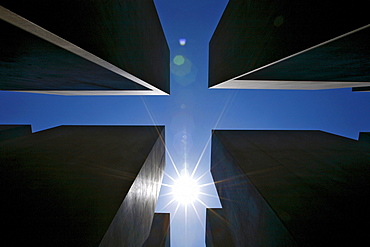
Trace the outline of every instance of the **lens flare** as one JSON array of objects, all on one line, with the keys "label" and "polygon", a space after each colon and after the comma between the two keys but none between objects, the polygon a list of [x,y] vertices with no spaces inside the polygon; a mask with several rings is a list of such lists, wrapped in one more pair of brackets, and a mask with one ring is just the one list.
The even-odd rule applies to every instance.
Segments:
[{"label": "lens flare", "polygon": [[174,64],[179,65],[180,65],[184,64],[185,60],[186,59],[182,56],[180,55],[176,55],[178,56],[175,56],[173,60]]},{"label": "lens flare", "polygon": [[184,38],[180,38],[179,40],[179,44],[182,46],[184,46],[186,43],[186,39]]}]

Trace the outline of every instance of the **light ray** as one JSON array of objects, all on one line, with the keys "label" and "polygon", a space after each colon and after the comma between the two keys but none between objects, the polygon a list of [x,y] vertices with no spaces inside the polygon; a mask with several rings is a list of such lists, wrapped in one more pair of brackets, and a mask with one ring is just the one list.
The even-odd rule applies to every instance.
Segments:
[{"label": "light ray", "polygon": [[216,212],[211,208],[208,209],[212,212],[212,213],[216,215],[216,217],[217,217],[222,221],[226,223],[227,226],[229,223],[226,219],[222,217]]},{"label": "light ray", "polygon": [[164,175],[165,175],[173,181],[175,181],[175,179],[166,172],[164,170]]},{"label": "light ray", "polygon": [[[235,91],[229,95],[228,99],[223,108],[217,120],[213,129],[216,129],[221,119],[225,112],[227,107],[230,105],[231,101],[233,101],[236,95],[237,91],[235,93]],[[195,173],[199,166],[200,162],[202,159],[207,148],[211,141],[212,137],[212,134],[208,139],[206,144],[199,158],[193,171],[191,175],[191,177],[193,177]],[[232,97],[230,96],[233,95]]]},{"label": "light ray", "polygon": [[199,194],[204,195],[215,198],[219,198],[219,196],[214,196],[214,195],[202,192],[199,192]]},{"label": "light ray", "polygon": [[162,211],[172,203],[176,200],[174,198],[164,206],[160,211]]},{"label": "light ray", "polygon": [[202,201],[203,200],[198,199],[196,200],[199,202],[207,208],[209,207]]},{"label": "light ray", "polygon": [[[167,145],[165,145],[165,143],[161,135],[159,135],[163,145],[164,145],[166,153],[168,156],[170,160],[172,165],[176,172],[179,177],[180,175],[180,174],[176,166],[174,161],[173,160],[172,156],[169,151]],[[141,98],[149,116],[155,127],[156,126],[158,126],[155,121],[153,116],[152,115],[146,102],[145,101],[144,97],[141,97]],[[156,127],[158,134],[159,132],[160,131]]]},{"label": "light ray", "polygon": [[177,175],[178,176],[180,176],[180,174],[177,168],[177,167],[174,162],[172,157],[169,152],[167,146],[166,148],[166,153],[167,153],[169,158],[170,158],[171,163],[173,167],[174,168]]},{"label": "light ray", "polygon": [[186,241],[187,243],[188,229],[187,224],[188,226],[187,221],[188,217],[187,216],[187,205],[185,205],[185,246],[187,246]]},{"label": "light ray", "polygon": [[194,204],[195,203],[191,203],[192,206],[197,216],[197,219],[198,217],[200,224],[201,222],[202,228],[204,228],[204,225],[201,219],[200,218],[200,217]]},{"label": "light ray", "polygon": [[172,223],[177,213],[178,209],[180,205],[179,203],[178,203],[176,208],[174,212],[171,220],[170,221],[170,225],[172,225]]},{"label": "light ray", "polygon": [[[216,184],[225,182],[229,181],[234,180],[239,177],[237,176],[235,176],[233,177],[221,180],[214,182]],[[238,185],[241,183],[237,183],[239,184],[235,184],[232,186]]]},{"label": "light ray", "polygon": [[225,200],[223,201],[227,201],[243,204],[245,204],[245,202],[241,201],[233,200],[228,198],[222,197],[221,196],[218,198]]},{"label": "light ray", "polygon": [[216,184],[213,182],[209,182],[211,183],[207,183],[199,185],[199,187],[203,187],[211,185],[212,185]]},{"label": "light ray", "polygon": [[196,179],[198,181],[206,175],[209,174],[210,171],[208,170],[205,172],[200,176]]},{"label": "light ray", "polygon": [[180,204],[178,203],[174,212],[174,216],[175,216],[179,208]]},{"label": "light ray", "polygon": [[171,192],[168,193],[160,195],[160,197],[165,197],[166,196],[173,195],[173,193]]},{"label": "light ray", "polygon": [[168,187],[173,187],[173,185],[167,184],[162,183],[163,186]]},{"label": "light ray", "polygon": [[239,90],[236,90],[231,93],[230,93],[226,103],[225,104],[224,108],[222,110],[218,119],[215,124],[214,129],[216,129],[221,119],[225,112],[227,107],[231,104],[232,100],[233,102],[235,98],[238,91]]},{"label": "light ray", "polygon": [[201,154],[191,175],[191,177],[193,177],[195,173],[199,166],[200,162],[201,161],[208,146],[210,142],[211,138],[212,137],[208,138],[208,140]]}]

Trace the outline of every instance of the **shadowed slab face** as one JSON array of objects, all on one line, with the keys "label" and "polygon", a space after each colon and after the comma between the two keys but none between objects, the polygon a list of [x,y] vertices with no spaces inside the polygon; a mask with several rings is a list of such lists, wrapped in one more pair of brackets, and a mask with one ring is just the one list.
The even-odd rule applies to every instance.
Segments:
[{"label": "shadowed slab face", "polygon": [[266,80],[275,81],[312,81],[312,88],[315,88],[315,81],[317,85],[327,80],[329,85],[335,82],[362,82],[363,85],[370,84],[370,75],[368,71],[370,64],[370,43],[368,39],[370,36],[370,26],[339,39],[300,54],[262,69],[243,76],[236,79],[238,81],[251,80],[262,81]]},{"label": "shadowed slab face", "polygon": [[[149,232],[163,174],[164,164],[164,146],[163,139],[159,137],[162,128],[143,126],[138,127],[124,126],[63,126],[0,142],[0,169],[1,181],[0,194],[6,199],[2,205],[7,214],[2,218],[4,225],[17,225],[17,229],[9,228],[4,231],[7,239],[17,246],[98,246],[104,235],[107,231],[119,209],[125,203],[129,215],[121,214],[127,220],[116,225],[120,229],[124,223],[135,232],[135,236],[124,233],[118,235],[129,243],[140,242],[132,246],[141,246]],[[119,238],[114,233],[107,238]]]},{"label": "shadowed slab face", "polygon": [[[294,81],[355,81],[360,82],[364,80],[368,82],[368,73],[363,74],[363,69],[369,63],[367,54],[363,56],[361,50],[366,51],[369,42],[362,39],[369,35],[360,36],[359,40],[346,40],[343,47],[331,47],[327,49],[319,49],[305,56],[295,59],[283,61],[281,65],[279,64],[281,60],[365,26],[369,24],[367,15],[365,2],[355,0],[355,2],[341,3],[333,5],[331,1],[320,1],[298,2],[289,0],[277,1],[266,0],[262,1],[253,0],[239,1],[231,0],[227,7],[210,42],[210,54],[209,87],[222,88],[274,88],[263,82],[284,80],[294,85]],[[260,79],[260,86],[248,86],[247,80],[257,84]],[[344,65],[348,67],[344,76],[342,71],[338,72]],[[290,88],[276,84],[278,89],[286,89]],[[263,66],[279,63],[268,67]],[[362,41],[362,47],[358,46]],[[261,72],[257,71],[262,68]]]},{"label": "shadowed slab face", "polygon": [[[50,81],[57,80],[64,89],[74,85],[73,89],[82,91],[87,89],[96,90],[125,90],[129,91],[136,90],[136,94],[142,90],[144,94],[159,94],[164,95],[169,92],[169,51],[153,1],[124,1],[110,0],[102,2],[97,0],[65,1],[58,0],[54,1],[37,0],[32,2],[26,1],[11,1],[5,0],[0,4],[4,9],[2,18],[19,27],[47,40],[97,64],[96,66],[62,53],[61,62],[58,58],[61,54],[57,54],[54,50],[50,53],[50,47],[46,44],[44,52],[42,49],[44,45],[39,42],[37,46],[31,41],[31,46],[26,48],[27,55],[24,63],[30,63],[40,68],[29,68],[18,60],[20,64],[14,63],[13,67],[25,69],[35,69],[30,74],[35,73],[46,65],[44,61],[51,63],[49,77],[45,78],[45,71],[40,71],[41,75],[31,76],[30,84],[34,84],[35,79]],[[8,41],[18,37],[24,38],[15,31],[15,33],[9,33]],[[73,70],[83,69],[79,73],[84,78],[74,77]],[[71,71],[55,70],[59,66],[65,69],[72,65]],[[55,74],[59,77],[65,77],[63,84],[55,78]],[[15,81],[15,84],[25,83],[23,77]],[[5,70],[4,74],[14,74],[14,69]],[[31,48],[36,48],[37,54],[29,52]],[[50,34],[54,35],[55,41],[50,41]],[[14,77],[6,77],[7,81],[14,80]],[[5,57],[8,67],[10,66],[9,59]],[[106,69],[111,70],[119,74],[109,73]],[[20,17],[22,21],[17,20],[13,15]],[[72,80],[75,84],[66,85]],[[21,52],[26,47],[21,45]],[[48,53],[43,56],[40,52]],[[6,54],[11,57],[10,51]],[[14,46],[20,42],[15,41]],[[12,14],[6,14],[8,10]],[[19,51],[15,55],[19,57]],[[100,70],[98,66],[105,68]]]},{"label": "shadowed slab face", "polygon": [[224,215],[222,208],[207,208],[206,211],[206,246],[229,247],[235,246],[232,239],[228,222]]},{"label": "shadowed slab face", "polygon": [[[370,145],[365,141],[357,141],[319,131],[256,131],[220,130],[213,132],[212,143],[212,172],[225,214],[229,221],[234,240],[251,244],[243,244],[239,246],[276,246],[277,241],[284,241],[279,246],[323,246],[334,245],[338,246],[349,241],[357,245],[367,240],[367,229],[358,223],[369,220],[368,212],[369,202],[363,198],[369,198],[369,183]],[[294,241],[289,244],[289,238]]]},{"label": "shadowed slab face", "polygon": [[58,91],[61,90],[150,90],[128,79],[98,65],[46,41],[16,27],[3,21],[0,21],[0,27],[3,33],[1,41],[3,49],[0,50],[0,90],[54,90]]},{"label": "shadowed slab face", "polygon": [[150,234],[146,241],[145,242],[142,247],[151,247],[155,246],[162,247],[169,247],[170,245],[170,214],[168,213],[155,213],[154,216],[151,228]]}]

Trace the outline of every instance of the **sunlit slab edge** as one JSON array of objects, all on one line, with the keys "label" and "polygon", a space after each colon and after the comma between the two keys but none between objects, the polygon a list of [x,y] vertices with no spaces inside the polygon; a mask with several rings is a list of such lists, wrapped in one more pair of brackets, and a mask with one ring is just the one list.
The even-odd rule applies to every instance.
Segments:
[{"label": "sunlit slab edge", "polygon": [[364,26],[339,36],[314,46],[299,52],[276,61],[243,74],[226,81],[220,83],[208,88],[213,89],[266,89],[299,90],[309,90],[332,89],[338,88],[357,87],[365,87],[370,86],[370,82],[350,82],[338,81],[340,82],[332,81],[290,81],[268,80],[237,80],[240,78],[271,66],[311,50],[329,43],[362,30],[370,27],[370,23]]},{"label": "sunlit slab edge", "polygon": [[331,89],[342,88],[363,87],[370,86],[370,82],[354,82],[332,81],[284,81],[262,80],[232,80],[230,81],[213,86],[211,89],[270,89],[293,90],[312,90]]},{"label": "sunlit slab edge", "polygon": [[0,19],[1,19],[15,26],[32,34],[64,49],[77,55],[102,67],[111,71],[136,83],[149,89],[147,90],[133,90],[129,91],[117,90],[101,90],[103,91],[93,90],[84,91],[80,90],[70,90],[66,91],[62,90],[17,90],[17,92],[42,93],[45,94],[70,95],[169,95],[169,94],[140,79],[133,75],[104,60],[85,50],[62,38],[43,28],[28,20],[5,8],[0,5]]},{"label": "sunlit slab edge", "polygon": [[166,93],[161,91],[141,90],[7,90],[5,91],[16,92],[30,93],[45,94],[57,95],[74,96],[111,96],[118,95],[116,96],[123,95],[170,95]]}]

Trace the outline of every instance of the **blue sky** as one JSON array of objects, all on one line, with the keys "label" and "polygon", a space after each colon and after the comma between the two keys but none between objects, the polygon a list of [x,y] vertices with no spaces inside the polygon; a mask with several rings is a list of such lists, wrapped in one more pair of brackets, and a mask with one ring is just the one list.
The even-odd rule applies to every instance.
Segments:
[{"label": "blue sky", "polygon": [[[7,92],[0,92],[0,124],[32,124],[33,132],[64,124],[93,125],[166,125],[166,144],[168,149],[166,174],[162,183],[167,184],[173,183],[170,177],[176,177],[176,169],[180,171],[187,167],[190,172],[197,168],[194,174],[200,184],[211,184],[201,188],[202,192],[209,195],[201,195],[200,200],[209,207],[220,207],[209,170],[210,162],[210,145],[211,129],[305,129],[321,130],[355,139],[357,139],[359,131],[370,131],[370,93],[353,92],[349,89],[322,90],[312,91],[282,90],[232,90],[208,89],[208,43],[227,3],[227,0],[154,0],[171,52],[171,96],[62,96]],[[171,238],[172,246],[205,246],[204,226],[205,222],[205,206],[199,202],[194,203],[196,213],[192,206],[185,207],[180,206],[176,212],[177,204],[174,202],[165,207],[171,200],[171,196],[166,195],[171,188],[163,186],[157,207],[157,212],[171,212]],[[185,59],[183,64],[179,66],[172,61],[177,56],[181,56]],[[186,43],[183,47],[179,42],[180,38],[186,38]]]}]

